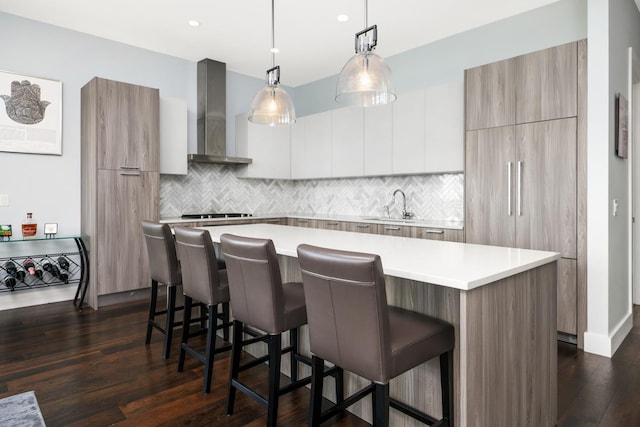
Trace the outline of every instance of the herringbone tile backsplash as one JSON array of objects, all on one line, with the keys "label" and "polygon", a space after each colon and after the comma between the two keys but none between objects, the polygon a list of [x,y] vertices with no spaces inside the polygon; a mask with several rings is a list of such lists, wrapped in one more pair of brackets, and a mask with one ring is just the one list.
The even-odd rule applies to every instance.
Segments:
[{"label": "herringbone tile backsplash", "polygon": [[[305,180],[298,181],[254,179],[237,179],[234,166],[211,164],[189,163],[189,172],[187,176],[160,175],[160,218],[174,218],[186,213],[235,212],[246,212],[254,214],[286,213],[367,216],[382,216],[385,212],[383,206],[390,203],[394,191],[399,188],[407,195],[407,209],[419,219],[463,221],[463,174],[412,175],[363,178]],[[403,205],[399,194],[390,209],[391,217],[399,217]]]}]

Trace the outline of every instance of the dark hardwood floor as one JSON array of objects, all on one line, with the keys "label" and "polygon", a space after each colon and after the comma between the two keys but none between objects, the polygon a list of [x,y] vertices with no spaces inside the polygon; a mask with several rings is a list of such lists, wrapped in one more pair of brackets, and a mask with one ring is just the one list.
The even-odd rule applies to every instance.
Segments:
[{"label": "dark hardwood floor", "polygon": [[[228,353],[218,355],[214,368],[214,378],[211,394],[201,394],[203,366],[188,356],[184,373],[177,373],[178,339],[174,341],[171,358],[165,362],[161,356],[161,334],[155,332],[150,346],[144,346],[147,301],[108,306],[96,312],[89,309],[77,313],[70,303],[58,303],[0,312],[0,398],[34,389],[47,426],[179,426],[264,426],[267,412],[251,399],[238,392],[235,414],[231,417],[225,416],[226,383],[228,375]],[[640,426],[640,327],[635,328],[612,359],[586,354],[573,346],[560,343],[558,349],[558,404],[559,426]],[[305,426],[309,394],[306,388],[281,397],[279,426]],[[267,369],[259,367],[247,373],[244,380],[265,391]],[[353,416],[348,415],[325,425],[344,427],[359,427],[369,425]],[[634,324],[639,325],[640,315],[636,309]]]}]

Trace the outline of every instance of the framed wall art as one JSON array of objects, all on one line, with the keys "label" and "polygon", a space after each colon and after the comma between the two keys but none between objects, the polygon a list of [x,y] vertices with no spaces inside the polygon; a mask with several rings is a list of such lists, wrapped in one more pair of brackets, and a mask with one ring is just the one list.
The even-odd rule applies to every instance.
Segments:
[{"label": "framed wall art", "polygon": [[622,94],[617,94],[615,106],[615,151],[617,156],[621,158],[627,158],[628,154],[628,104],[626,99]]},{"label": "framed wall art", "polygon": [[49,79],[0,71],[0,151],[22,153],[62,155],[62,82]]}]

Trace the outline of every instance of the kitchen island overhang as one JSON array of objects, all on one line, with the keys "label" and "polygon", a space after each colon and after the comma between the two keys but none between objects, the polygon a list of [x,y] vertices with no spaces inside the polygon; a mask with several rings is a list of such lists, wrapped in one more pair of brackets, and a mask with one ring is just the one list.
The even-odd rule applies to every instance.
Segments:
[{"label": "kitchen island overhang", "polygon": [[[464,426],[511,425],[554,426],[557,418],[556,267],[558,253],[509,248],[355,233],[264,224],[205,227],[215,243],[223,233],[273,239],[285,280],[301,280],[296,249],[299,244],[304,243],[338,249],[375,253],[381,256],[387,283],[388,303],[440,318],[454,325],[456,333],[456,347],[454,351],[455,425]],[[402,375],[391,383],[391,395],[437,417],[440,413],[439,368],[437,361],[432,361]],[[345,375],[345,389],[350,393],[364,385],[364,381],[354,375]],[[371,412],[370,404],[366,399],[362,405],[350,409],[357,415],[370,422]],[[391,424],[395,426],[414,425],[403,415],[392,410]],[[308,353],[307,333],[304,327],[301,336],[303,351]],[[283,359],[283,372],[289,373],[287,361]],[[259,346],[248,350],[262,355]]]}]

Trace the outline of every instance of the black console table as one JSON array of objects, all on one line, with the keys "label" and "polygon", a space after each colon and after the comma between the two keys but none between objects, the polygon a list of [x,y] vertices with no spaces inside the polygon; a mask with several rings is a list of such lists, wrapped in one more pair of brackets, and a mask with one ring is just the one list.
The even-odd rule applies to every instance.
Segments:
[{"label": "black console table", "polygon": [[[35,238],[0,240],[0,293],[16,291],[69,284],[77,284],[77,288],[73,302],[81,311],[88,287],[90,270],[88,253],[82,236],[60,236],[49,238]],[[24,263],[28,260],[32,261],[37,274],[32,275],[24,269]],[[59,262],[59,258],[64,258],[69,264],[61,266]],[[71,242],[75,242],[75,247]]]}]

